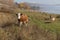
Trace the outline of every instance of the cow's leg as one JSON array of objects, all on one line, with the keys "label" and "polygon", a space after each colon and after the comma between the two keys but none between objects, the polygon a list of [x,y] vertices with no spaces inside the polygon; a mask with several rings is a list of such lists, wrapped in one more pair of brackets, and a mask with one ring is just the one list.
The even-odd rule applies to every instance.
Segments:
[{"label": "cow's leg", "polygon": [[24,22],[20,22],[20,25],[19,26],[21,27],[23,23]]},{"label": "cow's leg", "polygon": [[29,24],[25,21],[24,20],[24,24],[27,28],[27,24]]},{"label": "cow's leg", "polygon": [[28,24],[28,18],[25,25],[26,25],[27,28]]},{"label": "cow's leg", "polygon": [[27,24],[28,23],[24,22],[25,26],[27,26]]},{"label": "cow's leg", "polygon": [[20,24],[20,19],[18,19],[18,27]]}]

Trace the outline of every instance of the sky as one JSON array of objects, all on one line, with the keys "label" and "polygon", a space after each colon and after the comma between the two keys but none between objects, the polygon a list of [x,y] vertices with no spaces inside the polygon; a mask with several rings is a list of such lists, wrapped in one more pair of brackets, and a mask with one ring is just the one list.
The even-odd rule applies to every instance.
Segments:
[{"label": "sky", "polygon": [[43,4],[60,4],[60,0],[16,0],[14,1],[19,3],[22,2],[34,3]]}]

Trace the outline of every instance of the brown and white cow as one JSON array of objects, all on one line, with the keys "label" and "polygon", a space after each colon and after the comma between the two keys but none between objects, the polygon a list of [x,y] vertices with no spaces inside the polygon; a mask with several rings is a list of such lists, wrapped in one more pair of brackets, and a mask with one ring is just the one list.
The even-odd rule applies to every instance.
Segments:
[{"label": "brown and white cow", "polygon": [[20,26],[24,25],[27,26],[28,22],[28,16],[25,14],[19,13],[17,14],[18,20],[18,25]]}]

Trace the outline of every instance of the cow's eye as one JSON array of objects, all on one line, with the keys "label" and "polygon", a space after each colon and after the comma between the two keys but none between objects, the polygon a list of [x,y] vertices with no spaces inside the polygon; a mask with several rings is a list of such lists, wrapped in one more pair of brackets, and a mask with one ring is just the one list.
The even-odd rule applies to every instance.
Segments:
[{"label": "cow's eye", "polygon": [[16,15],[17,15],[17,14],[16,13]]}]

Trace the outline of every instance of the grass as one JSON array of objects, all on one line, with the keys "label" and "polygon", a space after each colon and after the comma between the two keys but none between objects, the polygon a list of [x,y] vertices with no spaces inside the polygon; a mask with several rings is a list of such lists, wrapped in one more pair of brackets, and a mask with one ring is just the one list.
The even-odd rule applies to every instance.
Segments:
[{"label": "grass", "polygon": [[[50,23],[47,24],[43,22],[45,21],[44,18],[48,18],[50,14],[51,15],[55,16],[53,15],[58,16],[55,14],[51,14],[45,13],[35,12],[31,12],[27,11],[29,12],[20,10],[20,12],[21,12],[28,15],[31,19],[31,23],[32,22],[40,27],[47,29],[51,29],[50,30],[55,32],[56,31],[60,31],[60,21],[57,21]],[[58,20],[59,20],[59,19],[58,18]]]},{"label": "grass", "polygon": [[[1,40],[8,40],[9,39],[9,40],[38,40],[39,39],[40,40],[41,39],[41,40],[55,40],[56,37],[56,35],[60,35],[60,21],[59,20],[60,20],[60,18],[59,19],[57,18],[57,20],[55,22],[51,22],[51,23],[45,23],[45,20],[44,20],[45,18],[49,18],[49,15],[55,16],[56,17],[57,15],[56,14],[48,14],[48,13],[44,13],[44,12],[42,13],[42,12],[30,12],[30,11],[26,11],[26,10],[15,10],[16,13],[18,12],[25,14],[29,16],[30,21],[29,21],[28,27],[20,27],[14,24],[8,26],[4,28],[0,28],[0,30],[1,32],[0,33],[2,36],[0,36]],[[1,19],[2,19],[1,22],[2,22],[2,24],[6,21],[6,22],[8,21],[8,23],[5,24],[8,24],[8,23],[13,22],[13,21],[16,22],[16,16],[15,16],[15,13],[13,13],[13,14],[11,13],[12,15],[9,14],[4,14],[5,15],[5,17],[3,16],[3,14],[2,15],[0,14],[1,16],[3,16]],[[55,34],[58,33],[58,34]],[[6,16],[6,15],[8,15]],[[11,19],[13,19],[11,20]],[[2,34],[2,33],[4,33]],[[4,19],[5,18],[5,19]],[[14,19],[13,18],[14,18]],[[3,19],[4,19],[4,20]],[[2,21],[3,20],[3,21]],[[4,22],[3,21],[4,21]],[[1,24],[1,23],[0,23]],[[3,36],[3,37],[2,36]],[[2,38],[1,38],[2,37]],[[33,37],[33,38],[32,38]],[[49,39],[48,38],[49,38]]]}]

